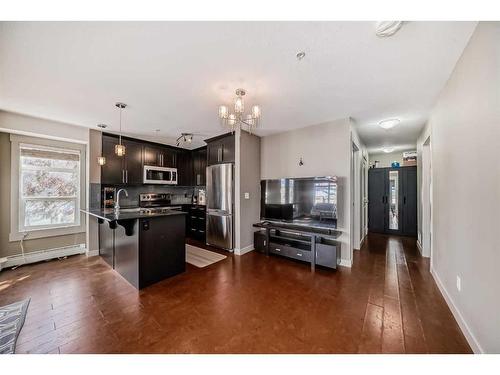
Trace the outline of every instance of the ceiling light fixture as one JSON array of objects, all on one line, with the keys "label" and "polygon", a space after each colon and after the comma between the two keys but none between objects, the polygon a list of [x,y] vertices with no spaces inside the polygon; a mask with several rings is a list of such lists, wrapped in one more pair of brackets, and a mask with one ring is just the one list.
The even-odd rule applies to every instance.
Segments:
[{"label": "ceiling light fixture", "polygon": [[379,37],[388,37],[392,36],[402,27],[403,23],[403,21],[380,21],[382,22],[377,22],[376,29],[376,35]]},{"label": "ceiling light fixture", "polygon": [[297,61],[298,59],[299,61],[303,59],[306,55],[306,53],[302,51],[296,54]]},{"label": "ceiling light fixture", "polygon": [[125,147],[122,143],[122,110],[127,107],[127,104],[119,102],[118,102],[114,105],[120,110],[119,131],[119,142],[115,147],[115,153],[116,155],[121,157],[125,155],[126,151]]},{"label": "ceiling light fixture", "polygon": [[[102,151],[101,149],[101,154],[97,159],[98,165],[102,166],[105,165],[106,161],[106,159],[103,155],[102,157]],[[97,127],[100,128],[101,135],[101,139],[102,139],[102,135],[103,129],[104,129],[108,126],[105,124],[98,124]]]},{"label": "ceiling light fixture", "polygon": [[394,150],[394,148],[390,147],[384,147],[383,150],[384,153],[392,153]]},{"label": "ceiling light fixture", "polygon": [[249,132],[252,133],[252,131],[258,127],[261,114],[261,110],[258,105],[254,105],[251,109],[251,113],[244,115],[244,101],[243,97],[246,93],[244,89],[236,89],[236,98],[234,104],[234,113],[230,113],[228,105],[220,105],[218,111],[219,118],[222,126],[227,127],[233,132],[237,128],[242,129],[243,126],[247,126]]},{"label": "ceiling light fixture", "polygon": [[193,139],[193,137],[194,135],[190,133],[181,133],[181,136],[177,138],[176,142],[176,146],[178,147],[182,144],[180,143],[187,143],[191,144]]},{"label": "ceiling light fixture", "polygon": [[394,127],[400,123],[400,120],[398,119],[388,119],[386,120],[380,121],[378,125],[382,128],[388,130],[386,129],[390,129]]}]

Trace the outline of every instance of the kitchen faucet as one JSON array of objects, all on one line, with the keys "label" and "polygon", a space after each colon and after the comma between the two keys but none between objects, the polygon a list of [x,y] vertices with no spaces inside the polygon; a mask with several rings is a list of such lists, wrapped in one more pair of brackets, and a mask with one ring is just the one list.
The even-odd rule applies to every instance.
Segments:
[{"label": "kitchen faucet", "polygon": [[118,190],[116,197],[116,199],[114,207],[115,210],[119,210],[120,208],[119,202],[120,194],[123,191],[125,193],[126,197],[128,197],[128,193],[126,189],[122,188]]}]

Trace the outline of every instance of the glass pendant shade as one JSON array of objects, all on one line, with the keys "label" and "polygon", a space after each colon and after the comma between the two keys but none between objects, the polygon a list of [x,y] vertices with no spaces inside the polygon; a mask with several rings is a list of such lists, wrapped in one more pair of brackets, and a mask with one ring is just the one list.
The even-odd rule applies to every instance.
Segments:
[{"label": "glass pendant shade", "polygon": [[230,114],[228,118],[228,125],[230,126],[234,126],[236,123],[236,118],[235,114]]},{"label": "glass pendant shade", "polygon": [[106,161],[106,158],[103,156],[99,156],[97,159],[98,165],[102,166],[105,165]]},{"label": "glass pendant shade", "polygon": [[261,112],[260,107],[258,105],[254,105],[252,108],[252,117],[256,119],[260,118]]},{"label": "glass pendant shade", "polygon": [[229,114],[229,110],[227,106],[223,105],[222,105],[220,106],[219,107],[219,118],[222,119],[227,119]]},{"label": "glass pendant shade", "polygon": [[116,146],[115,144],[115,154],[118,156],[124,156],[126,151],[126,150],[125,146],[121,144],[117,144]]},{"label": "glass pendant shade", "polygon": [[244,112],[244,102],[242,97],[240,96],[238,96],[235,101],[235,105],[234,108],[236,113],[240,113],[240,114]]}]

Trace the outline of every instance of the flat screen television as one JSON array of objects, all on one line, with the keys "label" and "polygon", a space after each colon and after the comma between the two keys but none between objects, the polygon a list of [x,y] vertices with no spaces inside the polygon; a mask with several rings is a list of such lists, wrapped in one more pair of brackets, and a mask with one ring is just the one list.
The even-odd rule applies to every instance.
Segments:
[{"label": "flat screen television", "polygon": [[337,177],[312,177],[308,178],[289,178],[261,180],[261,220],[293,221],[300,220],[310,220],[336,223],[337,217]]}]

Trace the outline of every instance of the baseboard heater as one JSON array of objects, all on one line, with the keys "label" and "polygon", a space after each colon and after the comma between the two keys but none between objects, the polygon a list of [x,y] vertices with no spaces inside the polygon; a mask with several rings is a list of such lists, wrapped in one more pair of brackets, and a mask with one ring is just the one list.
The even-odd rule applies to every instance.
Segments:
[{"label": "baseboard heater", "polygon": [[30,252],[25,254],[24,258],[22,254],[6,257],[6,261],[0,264],[0,270],[20,265],[34,263],[47,260],[54,259],[66,256],[81,254],[85,254],[86,250],[85,244],[78,244],[69,246],[57,248],[43,250]]}]

